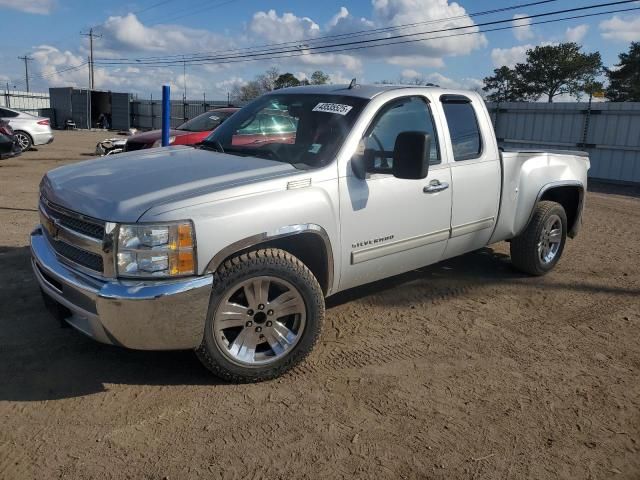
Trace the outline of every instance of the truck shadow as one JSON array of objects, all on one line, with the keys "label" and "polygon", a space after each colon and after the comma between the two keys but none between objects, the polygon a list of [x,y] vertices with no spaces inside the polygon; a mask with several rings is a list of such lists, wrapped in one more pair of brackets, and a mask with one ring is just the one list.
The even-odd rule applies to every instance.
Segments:
[{"label": "truck shadow", "polygon": [[[169,385],[224,385],[203,367],[192,351],[162,352],[135,351],[99,344],[70,328],[62,328],[46,311],[42,302],[38,286],[32,274],[28,247],[0,247],[0,399],[10,401],[41,401],[83,396],[107,391],[110,384],[171,386]],[[469,291],[465,286],[518,281],[526,277],[512,269],[508,256],[488,248],[431,266],[341,293],[327,299],[328,315],[332,314],[331,309],[348,302],[356,302],[365,297],[370,297],[373,304],[407,306],[414,302],[460,295]],[[575,283],[565,285],[547,280],[529,279],[542,288],[568,288],[624,295],[639,295],[640,291]]]}]

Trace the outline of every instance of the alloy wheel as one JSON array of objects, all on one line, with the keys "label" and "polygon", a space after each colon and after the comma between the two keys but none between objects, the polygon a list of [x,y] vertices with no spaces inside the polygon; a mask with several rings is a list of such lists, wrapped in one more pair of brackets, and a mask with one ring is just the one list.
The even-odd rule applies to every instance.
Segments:
[{"label": "alloy wheel", "polygon": [[271,276],[259,276],[243,281],[228,289],[216,310],[213,322],[215,340],[225,355],[237,364],[248,366],[257,366],[272,363],[284,357],[293,349],[300,339],[304,330],[306,321],[306,306],[298,289],[285,280]]}]

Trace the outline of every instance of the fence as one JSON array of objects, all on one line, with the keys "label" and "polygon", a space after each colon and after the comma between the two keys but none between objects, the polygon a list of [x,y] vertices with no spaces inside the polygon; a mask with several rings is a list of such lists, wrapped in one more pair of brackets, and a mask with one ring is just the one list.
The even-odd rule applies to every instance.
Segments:
[{"label": "fence", "polygon": [[35,115],[50,118],[54,114],[50,108],[50,101],[49,94],[45,93],[18,91],[6,89],[0,95],[0,107],[4,107],[11,108]]},{"label": "fence", "polygon": [[623,103],[512,103],[488,104],[500,146],[520,149],[535,148],[554,149],[583,150],[589,153],[591,164],[589,176],[596,179],[625,183],[640,183],[640,103]]},{"label": "fence", "polygon": [[[161,128],[161,117],[162,103],[160,99],[156,100],[141,100],[132,100],[130,104],[131,126],[142,130],[157,129]],[[227,101],[208,101],[203,99],[202,101],[198,101],[188,100],[183,102],[182,100],[171,100],[170,124],[173,129],[188,120],[215,107],[223,107],[228,105]]]}]

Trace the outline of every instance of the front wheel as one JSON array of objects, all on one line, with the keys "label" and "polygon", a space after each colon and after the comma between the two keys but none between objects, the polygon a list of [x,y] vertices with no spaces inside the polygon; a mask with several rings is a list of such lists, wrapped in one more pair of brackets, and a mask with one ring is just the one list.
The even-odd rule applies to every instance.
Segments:
[{"label": "front wheel", "polygon": [[563,252],[566,240],[567,224],[566,212],[560,204],[550,201],[542,201],[537,204],[531,221],[525,230],[518,236],[511,240],[510,248],[512,263],[518,269],[526,273],[538,276],[546,274],[555,267]]},{"label": "front wheel", "polygon": [[296,257],[280,249],[265,249],[245,253],[227,261],[216,271],[202,345],[195,351],[203,364],[216,375],[226,380],[238,383],[263,381],[279,376],[302,361],[312,349],[320,334],[324,316],[324,297],[320,286],[311,271]]}]

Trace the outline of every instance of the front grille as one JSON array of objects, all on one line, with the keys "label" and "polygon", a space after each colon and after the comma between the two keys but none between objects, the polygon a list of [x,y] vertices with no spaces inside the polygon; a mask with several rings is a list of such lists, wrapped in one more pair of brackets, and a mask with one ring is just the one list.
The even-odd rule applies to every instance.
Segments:
[{"label": "front grille", "polygon": [[85,268],[104,274],[104,262],[102,252],[102,247],[105,234],[105,223],[94,218],[85,216],[52,203],[42,196],[40,204],[41,214],[41,222],[48,241],[59,256]]},{"label": "front grille", "polygon": [[104,224],[103,224],[96,220],[88,220],[86,217],[80,218],[72,213],[65,213],[65,209],[52,205],[46,201],[41,202],[41,207],[50,218],[61,225],[77,232],[99,240],[102,240],[104,236]]},{"label": "front grille", "polygon": [[48,238],[49,241],[56,252],[62,256],[82,266],[99,272],[103,272],[103,260],[101,256],[78,248],[64,242]]},{"label": "front grille", "polygon": [[147,147],[147,143],[141,143],[137,142],[127,141],[125,144],[125,151],[134,151],[146,148]]}]

